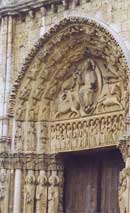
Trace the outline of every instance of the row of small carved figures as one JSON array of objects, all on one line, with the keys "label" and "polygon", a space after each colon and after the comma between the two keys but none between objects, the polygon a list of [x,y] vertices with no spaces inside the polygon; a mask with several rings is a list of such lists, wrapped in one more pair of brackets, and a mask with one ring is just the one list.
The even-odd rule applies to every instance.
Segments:
[{"label": "row of small carved figures", "polygon": [[117,139],[115,138],[120,137],[121,134],[124,130],[125,126],[122,115],[116,116],[116,115],[112,117],[111,116],[104,118],[106,117],[103,117],[99,119],[94,119],[96,120],[91,119],[88,121],[83,121],[71,123],[64,124],[60,124],[52,125],[51,128],[51,133],[50,137],[51,143],[57,143],[61,141],[65,141],[68,139],[75,139],[79,138],[81,140],[94,140],[94,139],[103,141],[107,142],[108,140],[112,142],[112,143]]}]

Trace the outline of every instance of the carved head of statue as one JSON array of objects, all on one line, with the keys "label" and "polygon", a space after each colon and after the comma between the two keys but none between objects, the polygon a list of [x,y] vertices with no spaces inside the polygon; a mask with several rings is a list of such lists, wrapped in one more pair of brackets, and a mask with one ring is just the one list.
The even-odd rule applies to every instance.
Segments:
[{"label": "carved head of statue", "polygon": [[35,181],[35,177],[32,175],[28,175],[26,178],[26,183],[29,184],[33,184]]},{"label": "carved head of statue", "polygon": [[88,125],[87,121],[84,121],[83,126],[85,128],[89,127],[88,126]]},{"label": "carved head of statue", "polygon": [[100,124],[99,119],[97,119],[96,118],[95,123],[96,126]]},{"label": "carved head of statue", "polygon": [[107,122],[108,124],[111,123],[111,119],[110,115],[107,119]]},{"label": "carved head of statue", "polygon": [[41,186],[42,184],[42,186],[47,184],[47,177],[45,175],[41,175],[40,177],[39,175],[38,182]]},{"label": "carved head of statue", "polygon": [[55,130],[54,126],[52,124],[51,129],[51,131],[54,132]]},{"label": "carved head of statue", "polygon": [[81,129],[82,127],[82,123],[80,121],[78,124],[78,128]]},{"label": "carved head of statue", "polygon": [[58,131],[60,130],[60,126],[58,124],[56,127],[57,132]]},{"label": "carved head of statue", "polygon": [[117,118],[116,114],[113,118],[113,122],[116,123],[117,122]]},{"label": "carved head of statue", "polygon": [[65,130],[65,125],[62,125],[62,130]]},{"label": "carved head of statue", "polygon": [[92,119],[89,121],[89,125],[92,126],[93,126],[94,121]]},{"label": "carved head of statue", "polygon": [[0,181],[1,183],[5,183],[7,178],[7,177],[5,173],[1,173],[0,176]]},{"label": "carved head of statue", "polygon": [[71,130],[71,125],[69,123],[67,126],[68,131],[69,130]]},{"label": "carved head of statue", "polygon": [[101,119],[101,125],[105,125],[106,123],[106,121],[104,117]]},{"label": "carved head of statue", "polygon": [[49,181],[50,185],[55,186],[59,184],[59,177],[58,176],[53,174],[49,179]]},{"label": "carved head of statue", "polygon": [[76,123],[73,123],[73,129],[76,129],[77,127]]},{"label": "carved head of statue", "polygon": [[119,115],[119,122],[123,120],[123,115]]}]

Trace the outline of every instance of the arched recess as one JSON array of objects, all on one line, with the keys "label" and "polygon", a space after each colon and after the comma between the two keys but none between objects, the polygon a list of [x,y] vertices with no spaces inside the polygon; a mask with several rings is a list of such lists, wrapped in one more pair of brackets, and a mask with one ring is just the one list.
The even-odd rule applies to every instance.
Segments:
[{"label": "arched recess", "polygon": [[108,30],[106,26],[88,18],[71,17],[73,18],[65,19],[55,26],[38,41],[26,59],[24,64],[13,86],[9,104],[9,115],[14,117],[16,122],[15,145],[16,151],[47,152],[55,153],[59,152],[80,150],[108,146],[115,146],[119,138],[123,133],[125,129],[125,121],[128,111],[128,73],[129,69],[124,49],[114,34]]}]

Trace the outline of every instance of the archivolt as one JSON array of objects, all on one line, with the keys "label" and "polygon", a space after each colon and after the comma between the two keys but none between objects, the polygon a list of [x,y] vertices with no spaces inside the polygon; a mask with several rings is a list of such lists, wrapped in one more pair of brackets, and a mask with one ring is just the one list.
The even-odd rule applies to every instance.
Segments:
[{"label": "archivolt", "polygon": [[[101,66],[107,66],[108,70],[113,70],[115,74],[122,76],[123,81],[127,88],[128,73],[129,69],[126,59],[127,57],[124,52],[124,49],[118,40],[113,33],[108,30],[106,26],[96,22],[95,20],[91,20],[87,18],[79,18],[73,17],[68,19],[65,19],[55,26],[41,38],[39,40],[31,51],[27,58],[26,58],[21,70],[18,75],[14,84],[12,90],[10,97],[9,106],[9,116],[13,116],[16,115],[16,120],[22,120],[37,121],[43,119],[49,119],[50,115],[50,111],[51,100],[55,99],[60,91],[62,85],[67,76],[71,75],[76,66],[77,66],[86,58],[91,58],[99,62],[102,60],[103,62]],[[44,118],[40,115],[44,112]],[[36,110],[40,107],[40,111]]]}]

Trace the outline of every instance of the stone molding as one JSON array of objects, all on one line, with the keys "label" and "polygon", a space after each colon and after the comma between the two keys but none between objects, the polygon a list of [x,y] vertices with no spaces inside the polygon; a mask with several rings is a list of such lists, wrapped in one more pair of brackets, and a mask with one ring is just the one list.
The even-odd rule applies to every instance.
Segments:
[{"label": "stone molding", "polygon": [[[22,2],[17,1],[19,0],[13,1],[15,0],[8,1],[2,0],[0,4],[0,17],[6,16],[8,15],[12,15],[12,16],[21,14],[25,14],[30,11],[34,11],[41,8],[41,12],[43,12],[44,8],[46,11],[49,7],[50,10],[51,8],[54,13],[57,13],[58,9],[58,6],[62,4],[65,10],[69,9],[69,5],[73,3],[75,6],[76,7],[80,5],[80,0],[74,0],[70,2],[67,0],[53,0],[55,1],[49,0],[36,0],[38,1],[31,0],[25,1],[27,0],[22,0]],[[45,14],[46,13],[42,14],[45,15]]]},{"label": "stone molding", "polygon": [[63,157],[58,157],[57,155],[37,154],[31,153],[33,154],[25,153],[14,153],[4,152],[0,154],[0,168],[3,169],[3,168],[8,169],[15,169],[32,170],[37,171],[42,170],[57,171],[55,170],[62,171],[63,171],[63,163],[62,161]]},{"label": "stone molding", "polygon": [[[68,28],[71,24],[74,25],[78,23],[79,25],[83,25],[84,24],[88,26],[92,26],[101,31],[101,33],[106,35],[111,41],[114,45],[117,50],[120,53],[121,61],[120,63],[123,67],[124,72],[126,72],[128,76],[129,69],[124,52],[121,47],[120,44],[110,32],[105,27],[105,26],[99,23],[94,20],[88,18],[80,17],[70,17],[70,18],[62,20],[58,25],[56,25],[50,29],[47,33],[45,33],[43,37],[39,39],[37,43],[34,46],[30,53],[25,60],[25,61],[21,69],[21,70],[17,76],[12,88],[12,91],[9,100],[8,112],[9,116],[13,116],[15,103],[16,101],[17,94],[22,81],[26,73],[34,59],[38,56],[37,55],[44,46],[45,48],[46,43],[52,39],[56,34],[57,33],[61,31],[66,27],[68,26]],[[44,53],[44,58],[48,54],[50,50],[48,48]],[[56,42],[53,41],[52,44],[54,46]]]},{"label": "stone molding", "polygon": [[[31,0],[29,1],[23,1],[21,4],[19,1],[15,2],[12,1],[12,3],[7,3],[6,7],[5,4],[6,3],[2,4],[1,2],[0,11],[0,15],[1,17],[7,15],[18,15],[20,13],[25,13],[31,10],[34,10],[41,7],[47,7],[47,5],[56,4],[54,3],[59,4],[63,2],[60,0],[56,0],[52,2],[51,0],[45,1],[46,0],[41,0],[33,1],[35,0]],[[6,1],[2,1],[4,2]]]}]

